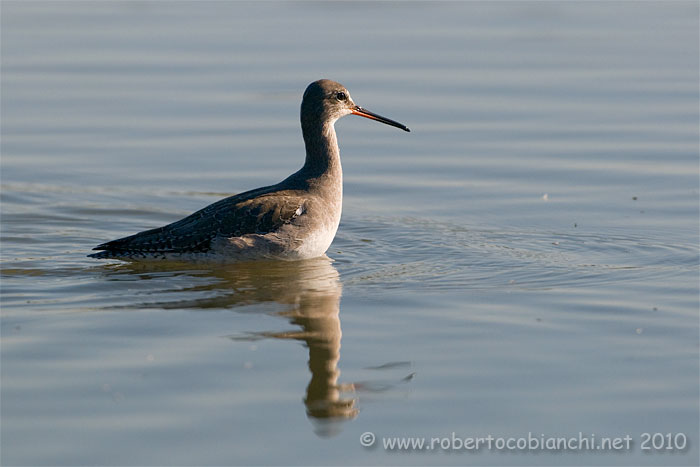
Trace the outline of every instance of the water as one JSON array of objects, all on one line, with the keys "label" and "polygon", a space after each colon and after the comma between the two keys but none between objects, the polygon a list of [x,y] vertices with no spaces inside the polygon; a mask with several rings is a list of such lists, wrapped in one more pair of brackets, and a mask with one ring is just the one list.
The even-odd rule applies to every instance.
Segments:
[{"label": "water", "polygon": [[[2,464],[7,465],[202,465],[279,464],[698,465],[698,219],[698,6],[696,2],[350,3],[2,2]],[[345,198],[342,224],[327,257],[305,262],[214,266],[173,263],[150,265],[92,260],[84,256],[98,243],[173,221],[226,195],[279,181],[300,167],[304,156],[297,111],[305,85],[324,76],[344,83],[359,104],[410,126],[411,134],[352,116],[337,122],[345,173]],[[633,437],[631,449],[534,452],[480,449],[384,450],[382,437],[527,437],[529,431],[536,437]],[[643,450],[644,433],[686,437],[686,449]],[[375,447],[362,447],[359,437],[367,431],[376,434]]]}]

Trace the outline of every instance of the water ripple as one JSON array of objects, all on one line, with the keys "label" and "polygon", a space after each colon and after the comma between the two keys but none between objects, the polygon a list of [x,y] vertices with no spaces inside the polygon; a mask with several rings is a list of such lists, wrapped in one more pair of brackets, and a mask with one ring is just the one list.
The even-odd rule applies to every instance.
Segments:
[{"label": "water ripple", "polygon": [[548,288],[568,286],[583,286],[636,279],[659,279],[696,268],[698,263],[697,245],[667,244],[659,238],[623,235],[601,235],[589,232],[567,233],[530,230],[490,230],[409,219],[387,219],[377,218],[361,224],[347,223],[340,232],[330,254],[338,259],[344,281],[359,288],[372,287],[390,288],[411,286],[421,290],[476,289],[497,287]]}]

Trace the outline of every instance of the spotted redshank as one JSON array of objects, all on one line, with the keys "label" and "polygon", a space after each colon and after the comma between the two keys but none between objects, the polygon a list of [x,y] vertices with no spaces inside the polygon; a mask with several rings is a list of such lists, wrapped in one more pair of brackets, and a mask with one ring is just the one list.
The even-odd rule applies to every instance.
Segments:
[{"label": "spotted redshank", "polygon": [[337,232],[342,210],[342,169],[334,124],[341,117],[352,114],[375,120],[408,131],[405,125],[376,114],[356,105],[345,87],[334,81],[324,79],[311,83],[305,91],[301,106],[301,125],[306,148],[306,159],[302,168],[279,183],[238,194],[218,201],[174,223],[101,244],[93,249],[102,251],[89,255],[95,258],[196,260],[216,260],[227,261],[265,259],[291,260],[312,258],[325,254]]}]

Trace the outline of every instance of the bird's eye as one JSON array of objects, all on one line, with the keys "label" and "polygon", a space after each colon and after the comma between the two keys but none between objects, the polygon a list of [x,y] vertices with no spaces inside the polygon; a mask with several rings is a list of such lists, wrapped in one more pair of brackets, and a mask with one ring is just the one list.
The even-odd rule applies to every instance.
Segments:
[{"label": "bird's eye", "polygon": [[345,92],[339,91],[341,92],[337,92],[335,96],[337,100],[341,101],[345,101],[347,98],[347,96]]}]

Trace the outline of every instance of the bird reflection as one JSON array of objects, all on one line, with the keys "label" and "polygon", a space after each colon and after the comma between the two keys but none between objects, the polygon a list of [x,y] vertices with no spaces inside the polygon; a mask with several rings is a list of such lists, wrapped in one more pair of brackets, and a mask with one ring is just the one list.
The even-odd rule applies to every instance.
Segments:
[{"label": "bird reflection", "polygon": [[299,328],[294,330],[279,332],[261,332],[245,336],[233,336],[234,341],[263,338],[292,339],[304,342],[309,351],[308,365],[311,375],[304,399],[307,415],[314,425],[315,431],[319,436],[331,436],[339,431],[339,422],[354,418],[358,412],[352,384],[342,385],[338,383],[340,372],[338,368],[342,335],[339,314],[342,288],[338,273],[327,256],[298,262],[255,262],[208,266],[178,263],[162,263],[139,262],[122,264],[111,267],[111,275],[135,275],[143,279],[153,279],[167,273],[177,276],[188,275],[190,284],[192,277],[203,277],[216,280],[205,280],[202,285],[189,285],[182,299],[155,303],[139,304],[139,307],[206,309],[227,308],[266,302],[274,302],[285,305],[285,310],[277,312]]},{"label": "bird reflection", "polygon": [[[355,399],[342,396],[353,389],[352,385],[338,385],[338,379],[340,372],[337,366],[340,358],[341,337],[342,335],[339,317],[340,287],[338,282],[337,287],[322,289],[308,290],[300,294],[299,299],[291,310],[280,313],[289,319],[291,323],[300,326],[301,330],[295,331],[259,333],[264,336],[285,339],[295,339],[305,343],[309,351],[308,365],[311,372],[311,379],[306,389],[305,403],[307,415],[315,421],[347,419],[354,418],[358,411],[355,407]],[[338,428],[328,423],[316,423],[316,433],[325,436],[334,434]]]},{"label": "bird reflection", "polygon": [[308,366],[311,372],[311,379],[306,389],[305,403],[307,415],[315,422],[316,433],[322,436],[334,435],[337,431],[335,424],[322,421],[335,421],[354,418],[358,412],[355,406],[355,398],[342,396],[353,389],[353,384],[339,385],[338,380],[340,372],[337,366],[340,358],[340,352],[342,331],[339,316],[341,291],[342,289],[337,271],[326,258],[322,260],[310,260],[313,264],[307,264],[293,274],[294,279],[287,283],[288,287],[283,302],[292,306],[278,314],[285,317],[293,324],[299,326],[300,330],[277,332],[261,332],[256,335],[281,339],[292,339],[304,342],[309,350]]}]

